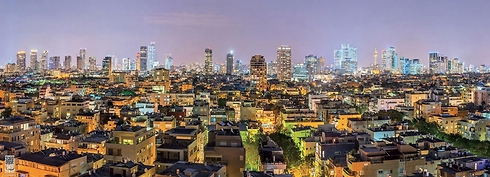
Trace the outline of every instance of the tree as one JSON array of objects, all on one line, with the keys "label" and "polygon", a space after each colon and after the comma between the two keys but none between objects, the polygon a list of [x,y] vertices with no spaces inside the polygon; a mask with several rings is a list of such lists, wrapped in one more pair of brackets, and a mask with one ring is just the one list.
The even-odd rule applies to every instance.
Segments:
[{"label": "tree", "polygon": [[275,132],[269,135],[269,137],[275,142],[283,149],[285,160],[288,165],[287,169],[292,169],[296,168],[302,164],[303,159],[301,156],[301,152],[299,148],[295,142],[294,142],[293,138],[287,135],[282,132]]},{"label": "tree", "polygon": [[5,109],[1,114],[1,116],[5,118],[6,117],[10,117],[12,114],[12,108],[8,107],[6,108]]},{"label": "tree", "polygon": [[389,109],[391,110],[380,110],[376,115],[381,118],[390,119],[394,122],[399,122],[403,121],[403,119],[405,115],[405,113],[397,111],[398,110]]},{"label": "tree", "polygon": [[361,104],[357,106],[356,107],[356,111],[357,113],[363,115],[367,110],[368,112],[368,109],[366,105],[365,104]]},{"label": "tree", "polygon": [[225,98],[219,98],[218,101],[218,106],[222,106],[222,107],[226,106],[227,99]]}]

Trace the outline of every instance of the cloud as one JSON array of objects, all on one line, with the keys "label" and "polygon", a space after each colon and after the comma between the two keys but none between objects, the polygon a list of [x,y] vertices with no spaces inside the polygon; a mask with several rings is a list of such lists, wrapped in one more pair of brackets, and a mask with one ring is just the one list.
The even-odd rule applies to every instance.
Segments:
[{"label": "cloud", "polygon": [[204,14],[188,13],[167,13],[158,15],[145,17],[144,20],[145,22],[150,24],[165,25],[180,27],[225,27],[238,25],[233,20],[227,17],[213,14],[209,13]]}]

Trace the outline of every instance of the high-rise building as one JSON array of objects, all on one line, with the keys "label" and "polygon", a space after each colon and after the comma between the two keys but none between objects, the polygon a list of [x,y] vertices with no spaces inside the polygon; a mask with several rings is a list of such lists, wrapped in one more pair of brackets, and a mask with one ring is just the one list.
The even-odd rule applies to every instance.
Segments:
[{"label": "high-rise building", "polygon": [[54,57],[50,57],[49,69],[51,70],[55,69],[54,70],[60,69],[61,68],[60,57],[61,56],[52,56]]},{"label": "high-rise building", "polygon": [[68,71],[69,70],[71,70],[71,56],[67,55],[69,56],[65,56],[65,59],[63,65],[64,65],[64,69]]},{"label": "high-rise building", "polygon": [[267,68],[267,72],[268,76],[272,78],[276,78],[277,76],[277,61],[272,61],[267,64],[268,65]]},{"label": "high-rise building", "polygon": [[112,58],[111,56],[107,56],[103,59],[102,64],[102,69],[104,73],[105,74],[110,75],[112,72]]},{"label": "high-rise building", "polygon": [[17,63],[16,61],[18,71],[21,72],[27,71],[26,70],[26,55],[25,51],[19,51],[17,54]]},{"label": "high-rise building", "polygon": [[227,57],[226,62],[226,74],[228,75],[232,75],[234,71],[233,65],[234,63],[234,59],[233,52],[232,50],[229,54],[228,52],[226,59]]},{"label": "high-rise building", "polygon": [[411,63],[410,70],[410,74],[414,75],[423,74],[423,65],[421,64],[419,59],[413,59]]},{"label": "high-rise building", "polygon": [[89,66],[89,62],[86,57],[86,49],[84,48],[80,48],[79,55],[81,58],[83,62],[83,69],[90,69],[88,68]]},{"label": "high-rise building", "polygon": [[388,51],[384,50],[382,52],[382,59],[381,70],[383,71],[388,70],[387,56],[387,52]]},{"label": "high-rise building", "polygon": [[399,66],[399,62],[398,53],[397,55],[395,47],[389,47],[387,50],[386,56],[387,60],[387,65],[388,63],[387,69],[392,73],[394,73],[399,74],[400,72]]},{"label": "high-rise building", "polygon": [[148,46],[140,46],[139,58],[140,70],[141,71],[146,71],[148,68]]},{"label": "high-rise building", "polygon": [[325,57],[321,57],[317,60],[320,62],[318,62],[319,64],[317,66],[317,74],[319,74],[323,73],[326,63],[326,61]]},{"label": "high-rise building", "polygon": [[137,69],[137,59],[135,58],[133,59],[131,59],[130,62],[130,70],[132,71],[136,71]]},{"label": "high-rise building", "polygon": [[147,66],[147,70],[150,71],[153,69],[154,69],[155,64],[156,60],[155,47],[155,42],[151,42],[150,46],[148,48],[148,57]]},{"label": "high-rise building", "polygon": [[170,71],[173,65],[173,59],[169,54],[167,57],[166,55],[165,62],[165,66],[164,68]]},{"label": "high-rise building", "polygon": [[429,55],[429,72],[430,74],[434,74],[437,73],[438,69],[438,65],[439,61],[438,61],[439,59],[438,52],[430,52]]},{"label": "high-rise building", "polygon": [[38,53],[37,50],[31,50],[30,53],[30,68],[34,71],[39,71],[38,57]]},{"label": "high-rise building", "polygon": [[399,62],[399,73],[402,74],[410,74],[412,62],[414,62],[408,58],[400,57]]},{"label": "high-rise building", "polygon": [[250,63],[250,79],[251,85],[255,86],[259,91],[265,91],[267,88],[267,64],[266,64],[264,56],[260,55],[256,55],[251,58]]},{"label": "high-rise building", "polygon": [[306,67],[307,71],[307,75],[308,81],[313,81],[314,79],[314,75],[317,74],[318,74],[318,69],[319,61],[317,56],[311,55],[307,55],[306,57],[305,55],[305,59],[304,63]]},{"label": "high-rise building", "polygon": [[334,53],[334,69],[339,70],[340,68],[341,73],[346,74],[356,74],[357,72],[358,65],[357,60],[357,49],[356,47],[352,47],[348,44],[342,44],[340,50],[335,50]]},{"label": "high-rise building", "polygon": [[82,58],[82,56],[78,55],[77,56],[77,60],[76,58],[77,64],[77,70],[80,71],[81,71],[85,68],[84,65],[85,64]]},{"label": "high-rise building", "polygon": [[123,71],[127,71],[131,70],[131,62],[130,58],[123,58],[122,63],[122,69]]},{"label": "high-rise building", "polygon": [[135,70],[140,71],[141,69],[140,54],[141,53],[137,53],[135,59]]},{"label": "high-rise building", "polygon": [[94,71],[97,70],[96,63],[96,57],[89,57],[89,69],[90,71]]},{"label": "high-rise building", "polygon": [[41,71],[45,71],[47,69],[48,61],[48,51],[46,50],[44,51],[43,52],[40,59],[39,70]]},{"label": "high-rise building", "polygon": [[204,73],[204,74],[208,75],[212,75],[214,72],[213,67],[212,50],[210,48],[206,48],[205,51],[205,62],[204,71],[203,69]]},{"label": "high-rise building", "polygon": [[278,80],[283,81],[290,81],[292,77],[291,52],[291,48],[290,46],[282,45],[278,47],[277,52],[277,76]]}]

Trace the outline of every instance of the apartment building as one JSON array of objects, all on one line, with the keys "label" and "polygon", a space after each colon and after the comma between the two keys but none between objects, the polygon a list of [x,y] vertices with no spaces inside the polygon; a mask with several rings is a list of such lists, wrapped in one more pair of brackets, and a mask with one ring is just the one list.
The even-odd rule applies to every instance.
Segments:
[{"label": "apartment building", "polygon": [[226,164],[227,170],[227,176],[232,177],[237,177],[241,176],[245,168],[245,149],[243,145],[241,137],[239,128],[236,123],[231,124],[225,123],[227,124],[216,124],[215,130],[209,131],[208,142],[205,148],[204,154],[205,162],[211,163],[215,163]]},{"label": "apartment building", "polygon": [[284,174],[287,164],[284,157],[283,150],[280,146],[268,137],[260,144],[259,150],[259,154],[261,163],[261,167],[260,168],[262,171],[271,173],[276,174]]},{"label": "apartment building", "polygon": [[41,177],[50,176],[75,176],[81,174],[86,173],[89,168],[87,164],[87,156],[84,154],[79,154],[73,151],[69,151],[61,149],[48,149],[37,152],[23,155],[16,159],[17,167],[17,176]]},{"label": "apartment building", "polygon": [[106,154],[106,147],[105,143],[110,140],[110,132],[100,131],[93,131],[95,132],[90,132],[88,137],[82,140],[77,150],[78,153],[83,153],[102,154]]},{"label": "apartment building", "polygon": [[17,143],[24,145],[28,151],[39,151],[41,147],[40,146],[40,126],[36,123],[34,119],[29,118],[25,117],[8,117],[0,120],[0,137],[2,141]]},{"label": "apartment building", "polygon": [[117,126],[112,132],[110,141],[105,143],[106,149],[106,153],[104,157],[107,163],[111,163],[120,162],[124,159],[129,159],[136,162],[140,162],[146,165],[150,165],[154,162],[156,157],[155,152],[155,132],[152,128],[146,127],[134,126],[126,125]]},{"label": "apartment building", "polygon": [[184,177],[205,177],[203,176],[210,177],[229,177],[227,169],[228,168],[224,165],[215,164],[203,163],[205,164],[199,163],[182,162],[178,162],[162,171],[158,173],[157,173],[155,177],[173,177],[177,176]]},{"label": "apartment building", "polygon": [[49,141],[45,143],[47,149],[51,148],[58,149],[64,149],[70,151],[77,151],[78,148],[83,138],[82,134],[81,134],[77,132],[68,132],[66,133],[62,133],[54,134]]}]

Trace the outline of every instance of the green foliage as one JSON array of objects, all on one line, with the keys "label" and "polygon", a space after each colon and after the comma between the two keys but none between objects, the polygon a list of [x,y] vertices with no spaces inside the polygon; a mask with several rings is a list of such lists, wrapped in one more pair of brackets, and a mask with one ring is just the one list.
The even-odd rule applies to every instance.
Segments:
[{"label": "green foliage", "polygon": [[10,117],[12,114],[12,108],[8,107],[6,108],[5,109],[1,114],[2,117],[7,118],[5,117]]},{"label": "green foliage", "polygon": [[269,135],[269,137],[275,142],[283,149],[285,160],[288,166],[287,168],[289,169],[293,169],[301,165],[303,161],[302,157],[301,156],[301,152],[299,148],[291,136],[289,136],[282,132],[275,132]]},{"label": "green foliage", "polygon": [[227,99],[223,98],[219,98],[218,101],[218,106],[226,106]]},{"label": "green foliage", "polygon": [[400,122],[402,121],[405,114],[396,110],[391,109],[389,110],[380,110],[376,115],[381,118],[388,118],[392,120],[394,122]]},{"label": "green foliage", "polygon": [[356,109],[356,111],[357,113],[362,115],[363,114],[367,111],[368,111],[368,107],[366,105],[362,104],[359,105],[355,107]]},{"label": "green foliage", "polygon": [[444,133],[443,129],[437,124],[433,122],[428,123],[423,119],[416,119],[412,121],[412,125],[416,128],[421,132],[429,133],[444,141],[451,143],[455,147],[466,149],[470,151],[471,153],[479,156],[490,157],[490,141],[485,141],[473,140],[467,139],[458,134],[450,134]]}]

